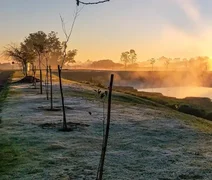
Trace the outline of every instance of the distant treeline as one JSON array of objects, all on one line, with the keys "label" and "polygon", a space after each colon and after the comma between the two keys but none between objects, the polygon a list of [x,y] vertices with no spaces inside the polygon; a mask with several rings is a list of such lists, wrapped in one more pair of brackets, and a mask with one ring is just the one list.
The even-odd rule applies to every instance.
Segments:
[{"label": "distant treeline", "polygon": [[125,64],[124,65],[123,60],[119,63],[112,61],[114,60],[106,59],[94,61],[88,60],[85,62],[81,63],[77,63],[71,67],[69,68],[84,69],[91,69],[112,70],[123,70],[130,71],[128,70],[147,71],[173,71],[182,70],[189,71],[193,70],[202,71],[206,71],[210,70],[210,61],[209,57],[199,57],[187,59],[185,58],[176,58],[170,59],[172,58],[167,58],[163,56],[157,59],[152,58],[152,59],[141,61],[135,61],[131,62],[129,61]]}]

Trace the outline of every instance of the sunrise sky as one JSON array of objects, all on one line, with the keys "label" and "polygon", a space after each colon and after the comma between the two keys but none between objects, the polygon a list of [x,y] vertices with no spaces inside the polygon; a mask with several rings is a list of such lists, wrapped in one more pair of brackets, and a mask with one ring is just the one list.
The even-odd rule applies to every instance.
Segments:
[{"label": "sunrise sky", "polygon": [[[77,61],[84,61],[88,59],[93,60],[105,59],[106,58],[119,61],[121,52],[134,48],[138,55],[138,60],[142,61],[154,57],[166,56],[173,57],[190,57],[202,55],[212,56],[212,13],[211,9],[212,5],[212,0],[111,0],[110,2],[99,5],[89,6],[84,7],[77,20],[71,40],[69,44],[70,49],[74,48],[78,49]],[[24,39],[29,33],[35,32],[41,30],[47,33],[53,30],[59,33],[59,37],[64,41],[64,36],[61,29],[61,24],[59,14],[63,16],[69,28],[72,21],[74,11],[76,7],[76,0],[0,0],[0,51],[2,51],[4,46],[12,42],[18,43]]]}]

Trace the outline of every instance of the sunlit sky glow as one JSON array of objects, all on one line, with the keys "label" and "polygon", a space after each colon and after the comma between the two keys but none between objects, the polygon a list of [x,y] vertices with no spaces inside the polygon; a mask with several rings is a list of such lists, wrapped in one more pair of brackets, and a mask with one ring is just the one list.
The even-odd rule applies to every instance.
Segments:
[{"label": "sunlit sky glow", "polygon": [[[212,13],[211,9],[212,5],[212,0],[111,0],[110,2],[99,5],[84,7],[77,20],[69,45],[70,49],[74,48],[78,49],[77,61],[84,61],[88,59],[95,60],[108,58],[119,62],[121,52],[134,48],[138,55],[138,60],[142,61],[154,57],[166,56],[173,57],[192,57],[202,55],[212,56]],[[59,14],[64,17],[68,28],[72,22],[74,10],[76,9],[75,0],[0,0],[0,52],[4,46],[12,42],[18,43],[24,39],[29,33],[35,32],[41,30],[47,33],[53,30],[58,32],[60,38],[64,41]]]}]

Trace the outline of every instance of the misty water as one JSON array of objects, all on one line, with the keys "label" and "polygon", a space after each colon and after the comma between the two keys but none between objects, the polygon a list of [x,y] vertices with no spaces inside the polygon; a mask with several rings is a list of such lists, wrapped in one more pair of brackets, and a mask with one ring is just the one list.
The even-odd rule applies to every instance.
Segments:
[{"label": "misty water", "polygon": [[191,97],[207,97],[211,99],[212,99],[212,88],[206,87],[167,87],[163,88],[154,88],[142,89],[138,89],[138,91],[151,92],[157,92],[161,93],[165,96],[180,98]]}]

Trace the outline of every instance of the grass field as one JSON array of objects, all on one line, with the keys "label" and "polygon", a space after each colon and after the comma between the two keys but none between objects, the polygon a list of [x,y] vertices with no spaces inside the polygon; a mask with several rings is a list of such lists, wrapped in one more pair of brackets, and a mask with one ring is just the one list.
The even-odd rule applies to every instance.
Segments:
[{"label": "grass field", "polygon": [[[62,125],[62,111],[56,111],[52,112],[44,110],[50,106],[50,102],[46,100],[45,94],[39,94],[39,89],[34,89],[31,84],[11,84],[8,96],[4,103],[3,109],[1,113],[2,121],[0,132],[0,179],[34,180],[47,179],[77,180],[84,179],[91,180],[95,179],[100,155],[102,138],[102,104],[96,97],[94,90],[98,87],[66,80],[63,81],[67,119],[68,122],[78,123],[86,125],[74,128],[73,131],[67,132],[59,131]],[[109,141],[105,164],[104,179],[107,180],[115,179],[120,180],[127,180],[131,179],[140,180],[152,179],[169,180],[179,179],[208,180],[212,175],[212,161],[211,148],[212,126],[210,121],[177,112],[155,101],[125,92],[113,92],[111,122]],[[59,88],[56,77],[54,77],[54,107],[61,107]],[[91,116],[88,112],[92,112]]]},{"label": "grass field", "polygon": [[[139,92],[134,89],[129,87],[132,86],[137,87],[136,82],[138,84],[145,83],[145,77],[151,76],[152,73],[154,77],[159,77],[159,82],[161,82],[164,77],[166,81],[167,72],[131,72],[118,71],[113,73],[115,74],[115,85],[114,90],[120,92],[130,95],[134,96],[134,100],[131,99],[131,101],[136,101],[137,98],[140,97],[140,101],[148,100],[150,102],[159,104],[178,111],[188,114],[207,119],[212,121],[212,103],[209,98],[187,97],[189,98],[180,99],[169,97],[163,96],[162,94],[158,93]],[[76,70],[74,71],[63,71],[63,78],[68,80],[72,80],[80,82],[101,88],[107,87],[108,79],[112,71],[82,71]],[[175,76],[179,76],[179,71],[178,73],[174,72],[169,72],[171,77]],[[181,79],[187,74],[184,71],[180,76]],[[211,76],[209,72],[207,76]],[[127,98],[126,101],[130,101]],[[146,85],[148,86],[149,81]],[[156,80],[158,79],[153,78]],[[54,74],[57,75],[57,73]],[[154,84],[157,85],[157,83]]]}]

